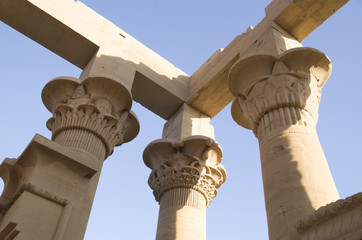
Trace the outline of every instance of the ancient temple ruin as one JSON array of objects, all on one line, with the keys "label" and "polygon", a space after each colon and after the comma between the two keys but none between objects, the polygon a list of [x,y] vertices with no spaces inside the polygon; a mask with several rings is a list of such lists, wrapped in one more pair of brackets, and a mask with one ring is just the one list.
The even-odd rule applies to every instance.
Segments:
[{"label": "ancient temple ruin", "polygon": [[[0,20],[82,69],[81,77],[57,77],[44,86],[41,97],[45,106],[53,116],[45,123],[52,134],[51,140],[37,134],[18,158],[6,158],[0,166],[0,175],[5,184],[0,200],[0,239],[83,239],[103,163],[115,147],[131,141],[137,136],[141,124],[132,110],[133,101],[140,103],[155,114],[167,120],[161,138],[150,143],[143,151],[144,164],[150,168],[149,185],[160,206],[156,240],[206,240],[206,211],[227,177],[226,170],[222,164],[222,150],[214,136],[214,129],[209,121],[232,101],[231,115],[237,124],[252,131],[259,143],[269,235],[270,240],[289,239],[362,239],[362,194],[358,193],[345,199],[340,199],[317,135],[316,127],[322,89],[331,74],[331,62],[325,54],[316,49],[304,47],[299,43],[348,1],[311,0],[274,0],[265,9],[266,16],[258,25],[233,39],[224,49],[217,51],[190,77],[113,24],[96,21],[100,16],[79,1],[31,0],[0,0]],[[41,31],[35,31],[35,26],[41,26]]]}]

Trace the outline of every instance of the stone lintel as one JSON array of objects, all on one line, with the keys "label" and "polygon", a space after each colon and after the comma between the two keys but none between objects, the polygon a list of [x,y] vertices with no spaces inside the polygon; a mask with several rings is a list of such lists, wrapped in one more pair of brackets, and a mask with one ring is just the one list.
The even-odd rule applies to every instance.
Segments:
[{"label": "stone lintel", "polygon": [[[307,0],[295,1],[285,1],[275,0],[266,8],[266,16],[254,29],[250,28],[231,42],[224,50],[219,50],[209,59],[192,75],[191,79],[183,72],[116,26],[80,2],[69,0],[60,2],[53,0],[46,1],[38,0],[0,0],[0,19],[7,24],[84,70],[83,77],[102,76],[118,80],[128,88],[132,88],[133,97],[139,103],[163,118],[168,119],[185,101],[191,106],[206,115],[213,117],[234,99],[228,88],[226,79],[230,68],[238,59],[251,50],[283,51],[297,46],[299,42],[348,1],[326,0],[311,1]],[[152,86],[152,92],[163,96],[164,101],[159,101],[143,94],[147,86]],[[267,42],[272,42],[273,47],[264,45]],[[308,17],[303,18],[304,14]]]},{"label": "stone lintel", "polygon": [[[84,70],[81,79],[97,76],[101,76],[119,81],[131,91],[135,100],[158,115],[166,119],[178,109],[187,96],[189,79],[188,75],[163,58],[103,17],[79,1],[68,0],[64,1],[51,0],[47,1],[39,0],[0,0],[0,20],[62,57],[73,64]],[[163,95],[166,100],[161,102],[143,95],[149,85],[153,86],[154,95],[159,94]]]},{"label": "stone lintel", "polygon": [[262,51],[277,55],[289,49],[303,46],[297,40],[279,26],[265,17],[255,28],[249,27],[246,32],[236,37],[225,49],[221,49],[214,53],[190,78],[190,92],[189,97],[186,102],[191,106],[212,118],[220,111],[230,103],[234,98],[229,89],[227,81],[229,71],[235,62],[254,51]]},{"label": "stone lintel", "polygon": [[266,7],[265,11],[268,18],[274,21],[295,37],[298,41],[302,41],[304,39],[339,9],[350,0],[306,0],[302,1],[288,0],[274,0]]},{"label": "stone lintel", "polygon": [[228,91],[227,80],[228,73],[232,65],[240,58],[252,51],[266,51],[273,54],[280,53],[289,49],[302,46],[300,42],[345,4],[349,1],[347,0],[320,0],[316,1],[302,0],[298,1],[290,0],[273,0],[267,7],[265,11],[266,15],[262,21],[254,28],[250,28],[244,33],[238,36],[224,49],[217,50],[190,78],[190,94],[187,103],[212,118],[228,104],[233,100],[232,94]]},{"label": "stone lintel", "polygon": [[[84,68],[86,66],[98,49],[98,45],[93,41],[88,38],[75,28],[72,28],[64,22],[64,18],[68,18],[70,14],[64,14],[63,18],[58,18],[50,12],[44,11],[40,5],[33,1],[23,0],[0,0],[0,20],[58,55],[80,68]],[[61,5],[67,5],[71,2],[76,3],[73,1],[61,1]],[[62,8],[58,8],[60,13]]]},{"label": "stone lintel", "polygon": [[[135,75],[131,91],[133,98],[133,100],[139,103],[154,113],[166,120],[170,119],[178,108],[182,106],[186,97],[186,91],[180,91],[186,89],[185,85],[180,87],[181,88],[176,88],[170,85],[168,89],[164,84],[159,84],[150,78],[141,73],[137,71]],[[157,80],[161,80],[165,83],[170,82],[166,80],[164,76],[160,76]],[[174,90],[180,90],[178,95],[173,93]]]}]

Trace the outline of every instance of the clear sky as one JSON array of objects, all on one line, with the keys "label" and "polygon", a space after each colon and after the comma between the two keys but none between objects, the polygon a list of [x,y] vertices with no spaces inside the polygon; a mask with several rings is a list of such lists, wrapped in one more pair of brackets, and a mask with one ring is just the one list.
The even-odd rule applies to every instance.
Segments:
[{"label": "clear sky", "polygon": [[[169,61],[190,75],[216,50],[224,47],[238,35],[244,32],[249,25],[255,26],[264,16],[264,9],[270,1],[262,0],[247,1],[233,0],[214,1],[198,0],[171,1],[161,0],[104,1],[84,0],[83,2]],[[352,0],[301,43],[305,46],[317,48],[329,56],[333,66],[333,73],[323,89],[319,120],[317,130],[341,198],[345,198],[362,190],[361,172],[362,166],[361,124],[362,112],[360,108],[362,93],[362,80],[361,75],[362,4],[362,0]],[[111,239],[126,239],[145,240],[154,239],[158,214],[158,206],[147,183],[150,170],[143,164],[142,153],[148,143],[161,137],[163,125],[165,121],[134,102],[133,110],[140,119],[141,131],[135,140],[115,149],[114,153],[105,162],[85,238],[86,240]],[[79,77],[81,70],[4,24],[0,21],[0,61],[1,83],[0,106],[2,110],[0,123],[0,158],[19,156],[36,132],[50,139],[50,133],[44,125],[51,115],[42,104],[40,96],[43,86],[51,79],[60,76],[68,76]],[[229,105],[212,120],[215,130],[216,139],[223,149],[224,157],[223,162],[228,174],[227,182],[219,189],[219,193],[207,211],[207,240],[225,239],[229,240],[252,239],[267,240],[267,228],[259,156],[258,142],[250,130],[243,129],[232,120]]]}]

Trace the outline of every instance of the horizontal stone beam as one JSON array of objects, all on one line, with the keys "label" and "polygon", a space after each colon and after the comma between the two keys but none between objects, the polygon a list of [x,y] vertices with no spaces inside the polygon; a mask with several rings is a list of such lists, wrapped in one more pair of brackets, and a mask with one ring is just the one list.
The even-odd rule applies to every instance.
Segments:
[{"label": "horizontal stone beam", "polygon": [[349,1],[347,0],[274,0],[266,7],[266,15],[262,21],[254,28],[250,28],[244,33],[236,37],[225,49],[221,49],[215,52],[190,78],[190,94],[187,103],[191,106],[212,118],[227,105],[232,101],[233,97],[229,90],[227,79],[228,73],[232,65],[241,57],[255,50],[264,51],[277,54],[290,48],[302,46],[297,43],[301,41],[307,36],[340,8]]},{"label": "horizontal stone beam", "polygon": [[227,77],[230,68],[239,58],[255,50],[262,50],[277,54],[290,48],[301,46],[299,43],[349,0],[274,0],[266,7],[266,16],[254,29],[250,28],[244,33],[235,38],[226,48],[217,51],[190,77],[115,25],[89,8],[79,1],[69,0],[0,0],[0,20],[72,63],[84,70],[80,78],[99,76],[108,77],[123,83],[132,93],[133,99],[163,118],[168,120],[185,102],[191,107],[212,118],[228,104],[232,101],[233,97],[228,88]]},{"label": "horizontal stone beam", "polygon": [[[138,102],[165,119],[169,118],[184,102],[187,97],[189,76],[106,19],[79,1],[69,0],[0,0],[0,20],[75,65],[84,70],[81,76],[88,77],[98,74],[121,82],[132,92],[134,100]],[[163,100],[159,102],[155,96],[163,94]],[[150,98],[149,91],[153,91]],[[150,89],[144,86],[151,86]]]},{"label": "horizontal stone beam", "polygon": [[265,10],[267,17],[275,22],[287,31],[296,38],[300,42],[304,39],[313,31],[317,28],[332,15],[350,0],[275,0],[269,4]]},{"label": "horizontal stone beam", "polygon": [[[75,29],[73,29],[68,25],[35,5],[31,1],[23,0],[0,0],[0,20],[2,21],[26,36],[47,48],[71,63],[82,69],[85,67],[96,52],[98,48],[97,44],[84,36]],[[69,18],[66,14],[63,18]]]}]

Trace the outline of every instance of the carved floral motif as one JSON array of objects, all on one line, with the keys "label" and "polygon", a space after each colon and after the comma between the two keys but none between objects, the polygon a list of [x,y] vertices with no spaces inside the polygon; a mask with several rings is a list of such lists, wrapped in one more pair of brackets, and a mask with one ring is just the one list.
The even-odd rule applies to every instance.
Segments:
[{"label": "carved floral motif", "polygon": [[256,54],[240,60],[232,67],[229,76],[229,83],[230,89],[236,97],[232,107],[232,112],[234,120],[244,127],[252,129],[257,136],[261,137],[274,129],[291,125],[315,126],[318,118],[318,109],[320,101],[321,89],[330,74],[330,63],[328,58],[322,53],[316,50],[308,48],[299,48],[290,50],[278,57],[267,54]]},{"label": "carved floral motif", "polygon": [[203,194],[208,206],[217,194],[217,189],[226,181],[226,173],[224,167],[220,164],[222,155],[220,147],[213,140],[206,137],[198,136],[186,138],[181,142],[177,142],[167,139],[163,139],[152,142],[145,150],[144,155],[145,164],[152,169],[148,182],[154,194],[157,201],[161,200],[163,193],[174,188],[188,188],[196,190]]},{"label": "carved floral motif", "polygon": [[82,82],[76,79],[70,78],[59,78],[48,83],[45,87],[42,95],[44,103],[49,110],[53,113],[53,117],[48,120],[47,126],[52,132],[52,140],[60,142],[64,141],[74,147],[78,147],[91,152],[101,152],[96,150],[100,147],[94,142],[98,139],[103,143],[105,150],[105,158],[111,154],[114,147],[131,140],[137,135],[139,128],[138,122],[135,116],[130,110],[132,99],[128,91],[120,84],[112,80],[100,78],[95,78],[87,79]]}]

